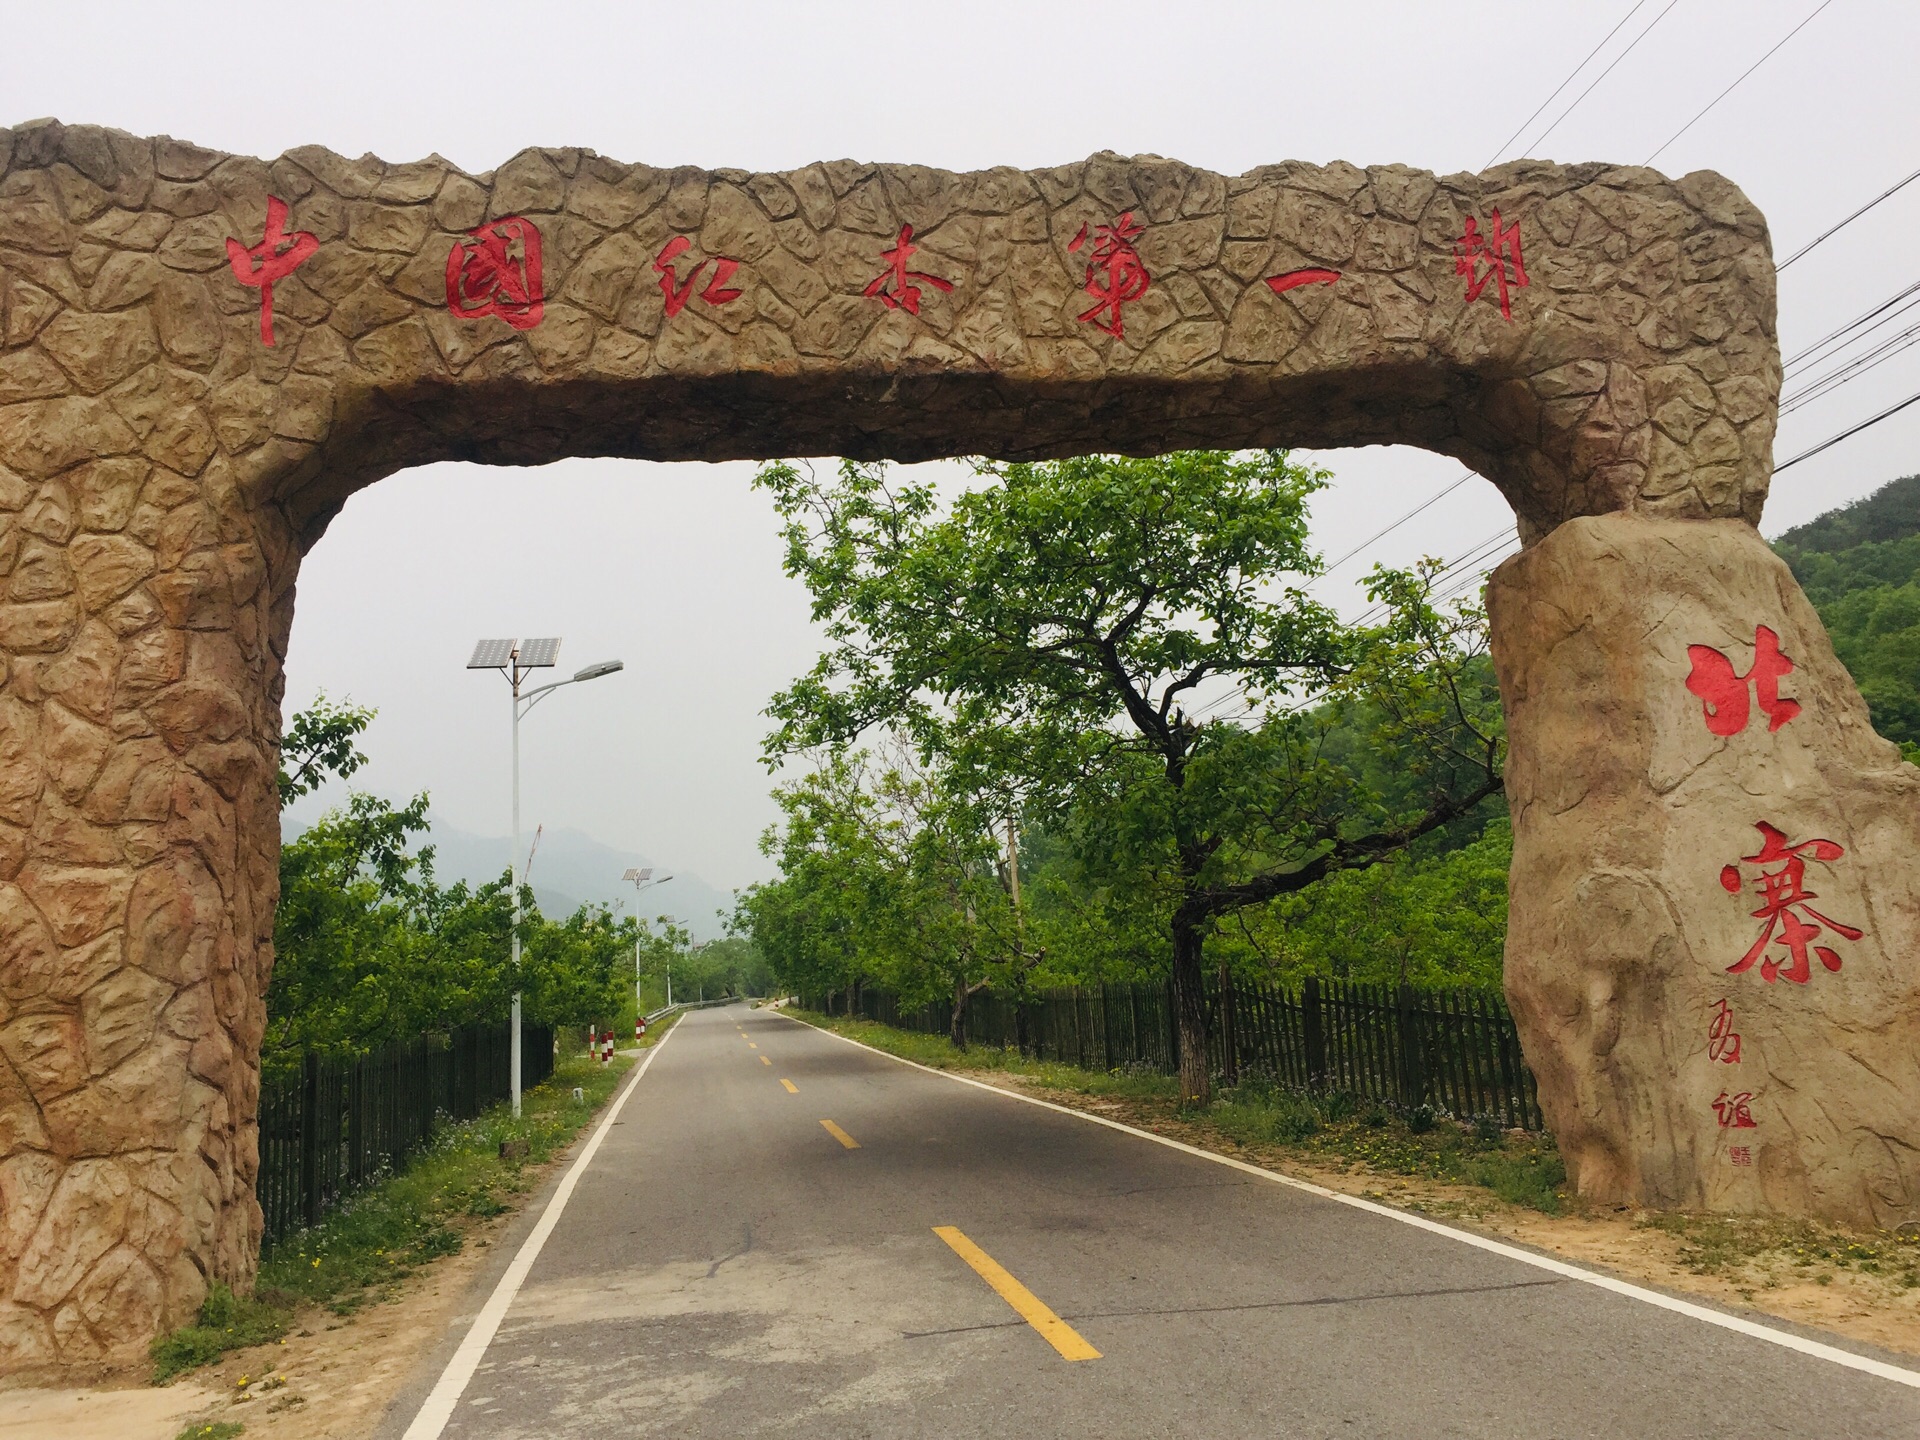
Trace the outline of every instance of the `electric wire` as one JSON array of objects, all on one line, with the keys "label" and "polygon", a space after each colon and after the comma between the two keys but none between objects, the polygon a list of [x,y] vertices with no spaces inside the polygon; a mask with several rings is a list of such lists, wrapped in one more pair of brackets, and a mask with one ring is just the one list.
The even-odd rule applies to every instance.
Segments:
[{"label": "electric wire", "polygon": [[1648,0],[1636,0],[1632,6],[1592,50],[1566,77],[1560,84],[1515,130],[1497,149],[1481,169],[1491,168],[1514,142],[1559,96],[1600,53],[1626,23],[1646,4]]},{"label": "electric wire", "polygon": [[1775,466],[1773,472],[1776,476],[1785,470],[1869,428],[1915,404],[1920,402],[1920,392],[1804,451],[1788,460]]},{"label": "electric wire", "polygon": [[1396,530],[1457,489],[1474,476],[1474,472],[1466,471],[1441,490],[1323,568],[1316,580],[1323,579],[1387,535]]},{"label": "electric wire", "polygon": [[1821,0],[1820,4],[1786,35],[1764,54],[1667,140],[1649,155],[1643,164],[1648,165],[1710,112],[1762,65],[1835,1]]},{"label": "electric wire", "polygon": [[1904,310],[1900,302],[1920,292],[1920,281],[1916,281],[1900,290],[1886,300],[1786,360],[1783,366],[1783,374],[1816,358],[1825,358],[1819,354],[1833,343],[1897,306]]},{"label": "electric wire", "polygon": [[1670,0],[1666,6],[1579,95],[1548,127],[1523,148],[1527,153],[1536,150],[1609,74],[1657,27],[1680,1]]},{"label": "electric wire", "polygon": [[1802,247],[1776,266],[1776,273],[1784,270],[1815,248],[1915,180],[1920,178],[1920,170],[1916,170],[1865,205]]},{"label": "electric wire", "polygon": [[1783,398],[1778,413],[1784,416],[1806,404],[1831,394],[1920,342],[1920,323],[1896,334],[1876,347],[1820,376]]}]

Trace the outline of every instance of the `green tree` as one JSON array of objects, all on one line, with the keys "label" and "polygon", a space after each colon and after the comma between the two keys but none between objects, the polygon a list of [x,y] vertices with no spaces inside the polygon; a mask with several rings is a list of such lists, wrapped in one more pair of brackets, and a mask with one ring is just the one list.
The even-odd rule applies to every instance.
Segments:
[{"label": "green tree", "polygon": [[321,691],[309,708],[296,714],[281,741],[278,786],[282,806],[310,792],[330,778],[348,778],[368,760],[355,743],[378,713],[370,708],[335,704]]},{"label": "green tree", "polygon": [[[428,828],[425,793],[400,806],[357,792],[283,845],[265,1050],[270,1064],[310,1047],[351,1052],[468,1023],[505,1018],[513,989],[525,991],[527,1017],[539,1024],[613,1020],[626,1005],[636,925],[591,905],[558,923],[541,915],[528,888],[522,888],[523,969],[516,978],[511,968],[512,897],[507,874],[474,889],[463,882],[443,888],[434,877],[432,847],[416,845]],[[355,741],[373,719],[371,711],[333,705],[323,697],[289,725],[281,789],[287,799],[314,792],[330,778],[346,778],[366,762]]]},{"label": "green tree", "polygon": [[[1378,572],[1373,587],[1388,619],[1367,630],[1349,629],[1297,587],[1318,565],[1308,545],[1306,500],[1326,478],[1275,453],[1188,452],[1149,459],[1102,457],[978,468],[987,484],[963,492],[945,512],[930,484],[896,484],[883,466],[844,461],[831,480],[780,462],[759,472],[786,522],[786,569],[807,584],[830,644],[813,671],[774,699],[771,756],[849,742],[872,725],[896,727],[984,791],[1015,776],[1070,829],[1083,866],[1153,899],[1165,925],[1180,1033],[1182,1098],[1203,1102],[1209,1094],[1202,947],[1220,918],[1378,861],[1472,810],[1501,788],[1497,703],[1474,679],[1485,636],[1477,613],[1443,616],[1428,603],[1422,577]],[[1330,731],[1357,718],[1414,785],[1394,802],[1325,753]],[[1234,685],[1256,709],[1252,724],[1211,718],[1193,700],[1207,686]]]},{"label": "green tree", "polygon": [[[781,977],[799,988],[842,988],[822,981],[877,979],[912,1005],[940,997],[949,1005],[949,1037],[964,1048],[966,1001],[990,983],[1017,984],[1027,960],[991,829],[991,801],[951,787],[945,774],[924,771],[896,746],[885,764],[866,753],[833,752],[815,772],[774,792],[785,820],[767,835],[763,847],[781,861],[783,880],[744,894],[736,922],[755,938]],[[834,950],[823,954],[815,941],[829,935]]]},{"label": "green tree", "polygon": [[1838,655],[1860,687],[1877,731],[1900,744],[1907,759],[1920,764],[1920,475],[1894,480],[1869,496],[1787,532],[1776,543],[1821,616]]}]

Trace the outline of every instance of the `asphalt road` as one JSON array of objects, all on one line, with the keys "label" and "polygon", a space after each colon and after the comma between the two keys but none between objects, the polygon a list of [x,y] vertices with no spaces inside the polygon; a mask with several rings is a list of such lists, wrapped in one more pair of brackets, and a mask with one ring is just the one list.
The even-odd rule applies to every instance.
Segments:
[{"label": "asphalt road", "polygon": [[[740,1006],[682,1018],[588,1166],[444,1428],[448,1437],[1021,1437],[1604,1437],[1608,1439],[1920,1437],[1920,1391],[1742,1335],[1087,1122],[912,1069],[777,1016]],[[460,1336],[452,1334],[389,1419],[387,1435],[404,1432]]]}]

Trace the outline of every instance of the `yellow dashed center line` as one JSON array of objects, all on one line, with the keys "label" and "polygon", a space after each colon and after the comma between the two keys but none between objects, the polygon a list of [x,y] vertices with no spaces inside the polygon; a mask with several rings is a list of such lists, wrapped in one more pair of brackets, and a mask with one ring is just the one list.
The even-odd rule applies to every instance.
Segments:
[{"label": "yellow dashed center line", "polygon": [[769,1057],[765,1055],[760,1055],[761,1064],[770,1066],[771,1062]]},{"label": "yellow dashed center line", "polygon": [[749,1041],[749,1048],[757,1050],[757,1044]]},{"label": "yellow dashed center line", "polygon": [[938,1226],[933,1231],[1066,1360],[1076,1361],[1100,1358],[1102,1354],[956,1227]]},{"label": "yellow dashed center line", "polygon": [[823,1119],[819,1122],[827,1131],[848,1150],[860,1148],[859,1143],[855,1140],[843,1129],[830,1119]]},{"label": "yellow dashed center line", "polygon": [[797,1093],[797,1088],[791,1080],[783,1077],[780,1082],[785,1089],[790,1093]]}]

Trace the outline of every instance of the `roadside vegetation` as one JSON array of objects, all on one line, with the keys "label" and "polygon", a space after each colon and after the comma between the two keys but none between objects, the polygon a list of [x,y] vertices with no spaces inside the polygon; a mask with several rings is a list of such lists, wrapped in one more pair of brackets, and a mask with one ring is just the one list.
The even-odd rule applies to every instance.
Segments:
[{"label": "roadside vegetation", "polygon": [[[426,793],[402,805],[356,791],[282,846],[274,967],[262,1059],[269,1070],[296,1060],[303,1050],[361,1054],[382,1044],[506,1015],[514,989],[522,992],[526,1023],[632,1032],[635,1008],[635,954],[640,951],[641,999],[663,1004],[667,972],[685,993],[763,992],[766,973],[751,945],[739,939],[696,948],[687,930],[661,919],[616,915],[605,905],[584,905],[562,920],[542,915],[530,886],[522,886],[521,963],[512,969],[513,896],[507,874],[480,886],[439,884],[432,846],[419,843],[428,828]],[[375,717],[373,710],[321,698],[294,718],[283,742],[280,790],[283,804],[355,773],[367,760],[358,742]]]},{"label": "roadside vegetation", "polygon": [[[446,1125],[404,1171],[360,1193],[316,1227],[289,1237],[263,1254],[254,1291],[248,1298],[216,1285],[201,1308],[197,1322],[160,1338],[152,1345],[153,1381],[160,1384],[236,1350],[279,1342],[292,1330],[328,1315],[343,1317],[395,1294],[397,1285],[437,1258],[460,1252],[473,1225],[514,1208],[544,1177],[546,1165],[594,1118],[635,1061],[629,1052],[606,1067],[582,1054],[563,1058],[550,1080],[525,1092],[519,1120],[503,1104],[468,1122]],[[677,1016],[651,1029],[644,1045],[657,1044]]]},{"label": "roadside vegetation", "polygon": [[[1458,923],[1459,899],[1484,896],[1504,849],[1443,861],[1503,819],[1504,736],[1479,607],[1436,594],[1439,562],[1370,576],[1371,615],[1349,625],[1304,589],[1323,567],[1309,540],[1309,501],[1330,477],[1279,452],[1186,451],[1145,459],[1095,455],[1041,464],[978,464],[974,482],[953,497],[876,465],[844,461],[832,475],[777,462],[758,477],[786,522],[787,570],[807,586],[828,645],[813,669],[772,699],[768,762],[809,761],[813,771],[776,789],[784,820],[766,839],[781,877],[744,893],[735,919],[788,988],[813,994],[873,981],[914,1004],[947,999],[959,1041],[966,995],[984,986],[1018,994],[1056,984],[1170,978],[1186,1102],[1208,1103],[1205,989],[1211,972],[1271,979],[1381,965],[1396,979],[1497,975],[1498,926]],[[1323,899],[1322,933],[1348,929],[1357,911],[1380,949],[1337,957],[1306,942]],[[1402,886],[1359,878],[1402,861],[1426,864]],[[1449,911],[1435,924],[1407,924],[1415,896]]]},{"label": "roadside vegetation", "polygon": [[1672,1236],[1678,1242],[1678,1261],[1695,1273],[1729,1281],[1751,1300],[1756,1293],[1798,1283],[1830,1285],[1842,1274],[1876,1278],[1889,1288],[1904,1293],[1920,1290],[1920,1231],[1851,1233],[1813,1222],[1754,1216],[1648,1213],[1637,1222],[1643,1227]]},{"label": "roadside vegetation", "polygon": [[1862,500],[1827,513],[1782,535],[1774,547],[1788,562],[1820,614],[1840,658],[1859,685],[1880,733],[1900,744],[1908,760],[1920,763],[1920,474],[1893,481]]},{"label": "roadside vegetation", "polygon": [[[1417,1111],[1405,1118],[1378,1104],[1342,1095],[1306,1096],[1256,1080],[1218,1089],[1205,1108],[1181,1107],[1177,1079],[1151,1072],[1104,1072],[1025,1057],[1016,1051],[976,1045],[960,1050],[944,1039],[858,1019],[789,1010],[795,1018],[933,1068],[1007,1076],[1024,1088],[1122,1103],[1129,1121],[1223,1153],[1254,1159],[1299,1160],[1379,1175],[1482,1187],[1506,1202],[1559,1215],[1566,1204],[1565,1169],[1549,1136],[1510,1132],[1485,1123],[1464,1126]],[[1097,1106],[1096,1113],[1113,1114],[1109,1106]]]}]

